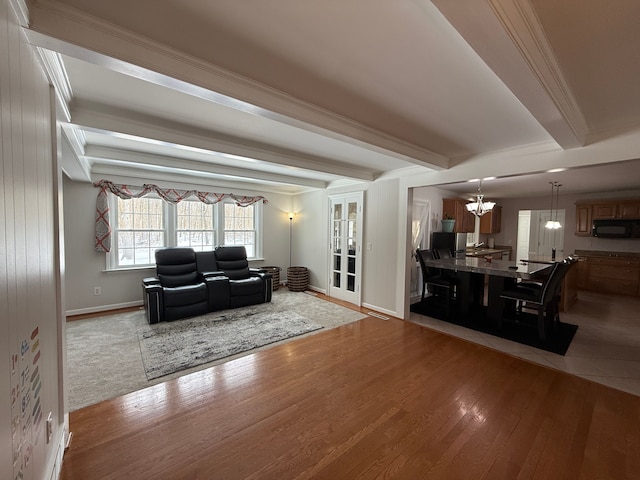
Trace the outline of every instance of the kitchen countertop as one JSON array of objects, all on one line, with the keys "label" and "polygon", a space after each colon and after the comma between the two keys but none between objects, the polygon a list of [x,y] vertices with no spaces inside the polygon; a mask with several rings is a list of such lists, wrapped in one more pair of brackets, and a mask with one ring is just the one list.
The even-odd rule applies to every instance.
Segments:
[{"label": "kitchen countertop", "polygon": [[604,251],[582,250],[576,250],[575,253],[578,256],[583,256],[588,257],[588,256],[611,257],[640,258],[640,252],[620,252]]},{"label": "kitchen countertop", "polygon": [[466,257],[479,257],[501,253],[506,252],[510,252],[512,248],[508,247],[503,247],[497,246],[493,248],[485,247],[481,247],[476,249],[474,248],[468,248],[466,251]]}]

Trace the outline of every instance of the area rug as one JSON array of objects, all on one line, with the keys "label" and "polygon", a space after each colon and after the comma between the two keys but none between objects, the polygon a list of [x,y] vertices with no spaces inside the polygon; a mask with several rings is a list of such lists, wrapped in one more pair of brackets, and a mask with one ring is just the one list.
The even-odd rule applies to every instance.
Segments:
[{"label": "area rug", "polygon": [[479,317],[473,318],[458,318],[454,317],[446,318],[441,310],[425,302],[412,304],[410,308],[412,312],[431,317],[477,331],[495,336],[564,356],[566,353],[577,330],[578,326],[560,321],[545,343],[539,339],[537,333],[537,315],[523,313],[518,322],[511,320],[503,322],[502,328],[499,330],[493,325]]},{"label": "area rug", "polygon": [[[212,361],[149,380],[141,354],[140,333],[151,332],[143,310],[123,312],[70,321],[66,323],[69,405],[69,412],[80,408],[151,386],[223,362],[256,352],[282,342],[295,341],[295,336],[273,344],[269,344]],[[253,317],[258,311],[276,318],[284,318],[284,312],[293,312],[310,323],[330,329],[359,320],[367,316],[357,311],[341,306],[317,297],[310,293],[292,292],[282,288],[273,292],[272,302],[224,311],[217,314]],[[190,320],[185,319],[158,325],[157,330],[166,327],[179,327],[181,322]],[[304,335],[311,335],[323,330],[315,330]],[[293,314],[286,318],[294,318]]]},{"label": "area rug", "polygon": [[293,311],[265,312],[258,307],[253,309],[228,310],[221,314],[212,313],[202,316],[170,322],[138,326],[138,337],[145,373],[149,380],[253,349],[265,345],[297,336],[323,328],[323,326],[310,321]]}]

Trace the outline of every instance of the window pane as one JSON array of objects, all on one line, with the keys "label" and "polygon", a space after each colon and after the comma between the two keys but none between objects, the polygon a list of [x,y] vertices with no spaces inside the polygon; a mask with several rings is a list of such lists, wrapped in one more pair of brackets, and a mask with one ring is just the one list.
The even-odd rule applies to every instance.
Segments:
[{"label": "window pane", "polygon": [[234,245],[245,246],[249,258],[256,256],[256,241],[255,218],[256,209],[254,205],[246,207],[240,207],[231,203],[224,203],[224,223],[225,227],[224,238],[224,245]]},{"label": "window pane", "polygon": [[163,200],[156,198],[137,198],[125,200],[118,198],[117,205],[116,219],[114,227],[115,247],[116,252],[114,252],[117,266],[125,266],[148,265],[155,263],[154,254],[155,250],[165,246],[164,218]]},{"label": "window pane", "polygon": [[208,250],[213,249],[215,240],[214,221],[214,205],[208,205],[196,200],[187,200],[179,203],[176,210],[177,214],[177,229],[176,233],[178,246],[183,246],[190,247],[197,251]]}]

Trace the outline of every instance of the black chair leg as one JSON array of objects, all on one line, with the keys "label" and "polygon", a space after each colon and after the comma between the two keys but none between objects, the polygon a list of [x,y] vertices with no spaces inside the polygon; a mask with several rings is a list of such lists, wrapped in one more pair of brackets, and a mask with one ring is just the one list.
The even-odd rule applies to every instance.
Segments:
[{"label": "black chair leg", "polygon": [[538,334],[540,341],[546,342],[547,338],[546,329],[546,317],[544,307],[540,306],[538,309]]}]

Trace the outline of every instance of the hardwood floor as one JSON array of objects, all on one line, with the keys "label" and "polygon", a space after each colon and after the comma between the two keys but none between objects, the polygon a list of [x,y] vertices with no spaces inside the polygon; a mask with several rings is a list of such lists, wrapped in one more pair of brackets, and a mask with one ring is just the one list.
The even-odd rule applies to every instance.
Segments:
[{"label": "hardwood floor", "polygon": [[369,318],[313,335],[71,413],[70,422],[73,439],[63,461],[62,479],[257,479],[484,478],[491,479],[540,478],[637,478],[640,467],[640,400],[635,396],[407,322]]}]

